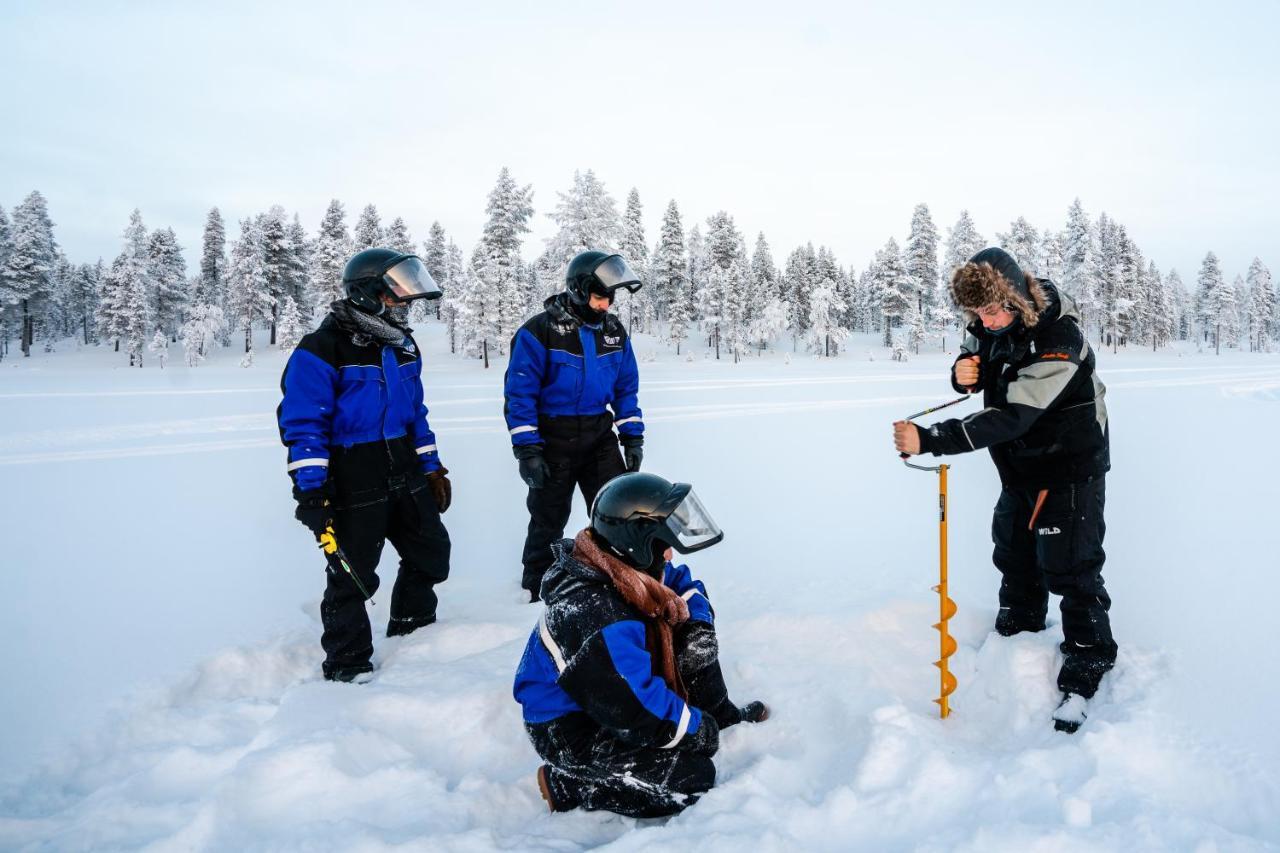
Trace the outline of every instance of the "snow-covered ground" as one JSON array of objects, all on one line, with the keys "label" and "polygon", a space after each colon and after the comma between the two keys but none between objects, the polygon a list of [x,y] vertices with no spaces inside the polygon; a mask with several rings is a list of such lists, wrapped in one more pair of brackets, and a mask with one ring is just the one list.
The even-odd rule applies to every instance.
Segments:
[{"label": "snow-covered ground", "polygon": [[[449,356],[438,326],[423,331],[430,416],[456,488],[446,521],[455,542],[453,577],[441,590],[440,623],[406,638],[376,641],[377,679],[360,687],[320,681],[318,604],[324,568],[293,511],[273,417],[281,357],[262,353],[251,370],[226,351],[204,367],[131,370],[107,350],[65,351],[0,361],[0,521],[5,589],[0,602],[0,849],[537,849],[699,847],[710,849],[1247,850],[1280,846],[1280,741],[1274,627],[1280,560],[1274,517],[1280,492],[1267,445],[1280,427],[1280,356],[1180,352],[1100,354],[1113,422],[1106,573],[1121,656],[1080,735],[1054,734],[1050,725],[1060,629],[1006,640],[992,634],[997,576],[989,561],[989,515],[999,487],[986,454],[952,460],[951,572],[959,686],[949,721],[935,718],[936,478],[904,468],[891,450],[891,420],[952,396],[941,352],[897,365],[863,341],[835,361],[775,353],[743,363],[681,360],[642,336],[642,402],[649,426],[645,469],[694,483],[728,536],[691,563],[715,601],[728,680],[737,700],[769,700],[774,718],[728,731],[718,762],[720,785],[691,810],[667,822],[637,822],[603,814],[547,815],[532,778],[537,761],[510,695],[511,676],[536,612],[518,590],[524,495],[500,420],[502,362],[491,369]],[[379,596],[374,620],[385,622],[387,600]]]}]

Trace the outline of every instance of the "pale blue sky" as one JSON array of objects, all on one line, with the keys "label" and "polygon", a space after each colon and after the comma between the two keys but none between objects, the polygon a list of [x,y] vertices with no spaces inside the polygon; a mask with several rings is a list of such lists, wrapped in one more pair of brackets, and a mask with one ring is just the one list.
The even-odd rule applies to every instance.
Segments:
[{"label": "pale blue sky", "polygon": [[746,3],[222,3],[28,3],[0,0],[0,203],[8,210],[34,187],[47,195],[60,242],[75,261],[114,256],[131,208],[140,206],[149,227],[173,225],[194,266],[205,212],[216,203],[230,222],[280,202],[314,231],[330,197],[346,202],[350,224],[366,202],[406,219],[418,240],[436,218],[466,247],[479,236],[485,196],[501,165],[535,187],[536,227],[525,254],[533,256],[554,227],[545,216],[576,168],[594,168],[621,203],[631,185],[642,193],[651,242],[667,199],[676,198],[688,224],[726,208],[750,237],[764,229],[779,261],[800,241],[831,245],[842,262],[862,268],[889,236],[904,238],[914,204],[927,201],[943,234],[965,206],[989,239],[1018,215],[1058,229],[1077,194],[1093,217],[1103,209],[1122,222],[1163,270],[1175,265],[1190,284],[1207,249],[1215,250],[1232,276],[1258,254],[1280,273],[1280,3]]}]

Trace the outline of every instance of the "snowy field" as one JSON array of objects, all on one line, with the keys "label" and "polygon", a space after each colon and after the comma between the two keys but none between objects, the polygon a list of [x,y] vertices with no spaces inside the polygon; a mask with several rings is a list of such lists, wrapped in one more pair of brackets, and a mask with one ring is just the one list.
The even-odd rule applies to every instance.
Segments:
[{"label": "snowy field", "polygon": [[[690,364],[641,336],[642,403],[648,424],[645,469],[694,484],[727,535],[724,543],[690,561],[715,601],[727,678],[735,700],[766,699],[774,718],[725,733],[717,787],[689,812],[663,823],[584,813],[548,815],[532,778],[538,763],[510,694],[512,673],[537,613],[518,588],[525,496],[500,418],[502,369],[450,357],[437,325],[422,331],[431,420],[456,488],[446,520],[455,543],[453,577],[441,590],[440,623],[406,638],[376,640],[377,679],[361,687],[321,681],[318,608],[324,564],[295,520],[274,419],[282,357],[263,351],[249,370],[228,350],[201,368],[125,369],[122,354],[73,349],[0,362],[0,513],[6,593],[0,597],[0,849],[310,850],[667,849],[851,850],[1256,850],[1280,846],[1280,743],[1275,616],[1280,564],[1275,518],[1280,482],[1267,459],[1280,424],[1280,356],[1180,352],[1099,354],[1113,422],[1106,575],[1120,657],[1080,735],[1051,731],[1060,628],[1007,640],[991,633],[998,576],[990,563],[989,520],[999,485],[986,454],[955,458],[951,479],[951,572],[959,686],[949,721],[935,718],[936,477],[904,469],[891,449],[890,421],[954,395],[944,376],[951,357],[933,352],[899,365],[862,341],[836,361],[775,353],[737,365],[701,358]],[[384,624],[389,596],[378,596],[374,622]],[[569,530],[586,522],[580,505]]]}]

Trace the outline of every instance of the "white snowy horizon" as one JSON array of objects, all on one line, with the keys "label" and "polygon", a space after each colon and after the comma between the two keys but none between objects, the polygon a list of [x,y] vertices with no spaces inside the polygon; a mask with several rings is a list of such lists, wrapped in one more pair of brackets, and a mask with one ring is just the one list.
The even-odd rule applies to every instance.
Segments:
[{"label": "white snowy horizon", "polygon": [[140,208],[149,227],[174,227],[191,265],[207,210],[217,205],[230,223],[281,203],[314,232],[330,198],[343,200],[351,220],[364,204],[375,203],[386,221],[401,215],[419,242],[437,219],[463,247],[479,239],[486,195],[501,167],[535,188],[536,217],[524,253],[535,256],[555,226],[546,216],[576,169],[593,169],[620,203],[634,185],[645,204],[646,231],[653,235],[668,200],[676,199],[689,224],[726,209],[750,239],[763,230],[779,257],[805,242],[832,247],[841,263],[862,269],[890,236],[903,238],[916,203],[927,203],[942,233],[967,208],[988,241],[1022,215],[1038,227],[1059,226],[1076,196],[1092,217],[1108,211],[1164,271],[1175,268],[1190,282],[1206,252],[1216,252],[1230,280],[1256,256],[1273,264],[1280,253],[1280,166],[1273,147],[1280,130],[1280,65],[1270,40],[1280,28],[1280,7],[1262,2],[1164,6],[1158,17],[1097,2],[1048,11],[1003,3],[931,4],[906,12],[884,4],[707,4],[691,9],[665,2],[624,9],[570,4],[486,4],[475,9],[390,2],[356,16],[338,3],[198,7],[74,2],[0,8],[0,77],[15,82],[0,97],[9,120],[0,140],[0,204],[8,210],[35,188],[46,194],[60,245],[77,263],[115,256],[130,210]]}]

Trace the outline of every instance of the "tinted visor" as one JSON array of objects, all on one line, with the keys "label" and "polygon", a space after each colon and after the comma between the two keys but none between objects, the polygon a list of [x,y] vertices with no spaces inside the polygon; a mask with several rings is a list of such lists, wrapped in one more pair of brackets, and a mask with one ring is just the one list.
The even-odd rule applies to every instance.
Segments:
[{"label": "tinted visor", "polygon": [[639,290],[642,285],[641,280],[629,266],[623,257],[615,254],[608,257],[595,268],[594,274],[607,293],[601,295],[611,295],[617,288],[622,287],[633,293]]},{"label": "tinted visor", "polygon": [[665,520],[666,527],[675,537],[675,549],[682,553],[688,553],[708,547],[723,539],[723,532],[713,520],[695,493],[691,489]]},{"label": "tinted visor", "polygon": [[388,287],[393,298],[401,302],[407,302],[416,299],[433,299],[441,297],[443,292],[420,259],[416,257],[409,257],[393,266],[384,273],[383,278]]}]

